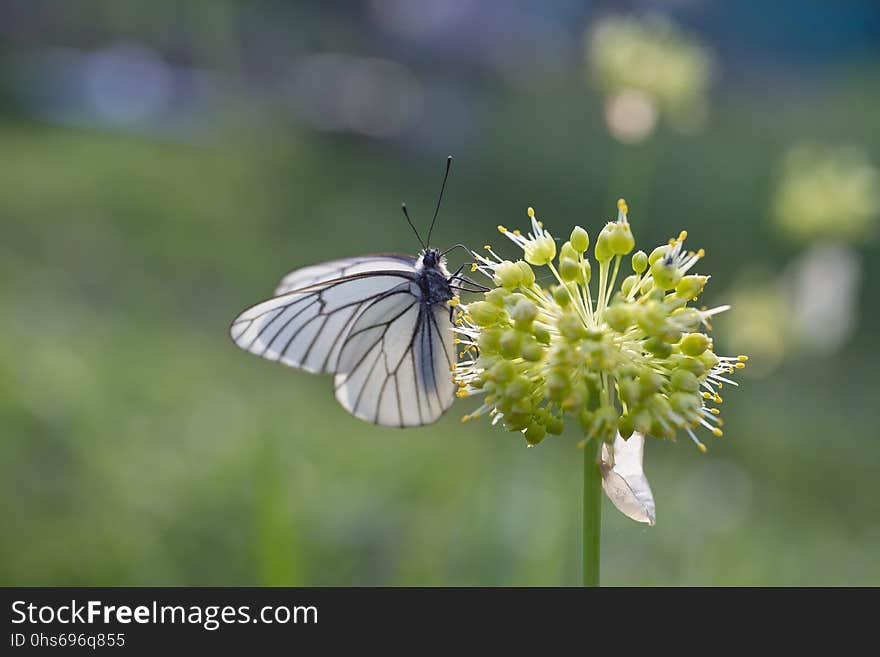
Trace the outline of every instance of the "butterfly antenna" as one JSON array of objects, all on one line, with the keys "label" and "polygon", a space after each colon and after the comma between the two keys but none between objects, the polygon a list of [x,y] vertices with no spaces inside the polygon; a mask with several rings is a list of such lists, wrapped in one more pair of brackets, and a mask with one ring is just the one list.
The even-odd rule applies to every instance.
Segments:
[{"label": "butterfly antenna", "polygon": [[431,237],[434,225],[436,221],[450,171],[453,158],[450,154],[447,159],[446,168],[440,192],[428,233],[427,243],[430,244]]},{"label": "butterfly antenna", "polygon": [[402,211],[409,225],[415,234],[418,240],[424,249],[427,248],[425,243],[420,236],[419,232],[414,225],[408,213],[407,207],[405,203],[402,203],[401,206]]}]

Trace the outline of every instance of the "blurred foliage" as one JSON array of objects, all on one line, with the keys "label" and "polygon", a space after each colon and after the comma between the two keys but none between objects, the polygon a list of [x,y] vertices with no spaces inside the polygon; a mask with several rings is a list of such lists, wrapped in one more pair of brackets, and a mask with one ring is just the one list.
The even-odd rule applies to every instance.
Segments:
[{"label": "blurred foliage", "polygon": [[[739,272],[750,265],[779,270],[793,253],[771,225],[773,165],[790,142],[809,139],[858,143],[878,162],[880,101],[872,62],[852,65],[820,94],[792,88],[771,96],[730,89],[713,99],[713,121],[700,136],[684,137],[663,130],[641,146],[619,146],[603,132],[599,102],[577,76],[536,92],[492,85],[466,107],[478,123],[464,142],[415,147],[414,142],[314,134],[272,114],[223,116],[196,140],[90,128],[55,127],[9,110],[0,124],[4,163],[0,171],[0,298],[6,319],[0,338],[0,524],[0,583],[7,585],[560,585],[578,582],[581,481],[574,434],[526,450],[518,438],[482,425],[460,425],[464,403],[434,426],[404,432],[370,426],[347,415],[333,399],[330,379],[289,370],[239,352],[227,338],[227,325],[240,309],[266,296],[286,270],[325,259],[374,251],[415,252],[417,245],[398,211],[402,198],[422,223],[430,216],[447,149],[457,156],[435,237],[438,244],[484,244],[498,223],[524,223],[527,204],[556,225],[580,223],[593,232],[614,213],[613,199],[626,196],[639,243],[663,241],[685,227],[709,259],[708,304],[722,303]],[[658,525],[647,529],[609,511],[605,520],[603,575],[606,584],[880,584],[880,525],[877,349],[877,246],[861,245],[865,263],[860,325],[845,350],[830,357],[787,361],[769,378],[752,380],[725,399],[726,433],[704,457],[689,444],[649,444],[645,465],[658,503]],[[736,309],[717,321],[736,331]]]}]

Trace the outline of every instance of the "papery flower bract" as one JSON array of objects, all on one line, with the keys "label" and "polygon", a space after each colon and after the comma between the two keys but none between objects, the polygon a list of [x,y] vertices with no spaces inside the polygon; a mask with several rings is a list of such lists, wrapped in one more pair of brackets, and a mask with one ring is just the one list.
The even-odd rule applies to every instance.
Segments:
[{"label": "papery flower bract", "polygon": [[634,520],[652,525],[656,522],[655,504],[650,486],[643,470],[644,436],[639,433],[633,433],[626,441],[618,434],[612,446],[603,443],[601,467],[604,491],[617,509]]},{"label": "papery flower bract", "polygon": [[[506,429],[522,433],[529,446],[562,432],[567,422],[576,422],[584,436],[605,442],[606,480],[613,474],[621,479],[605,483],[620,495],[627,488],[632,491],[631,499],[618,505],[638,510],[627,514],[642,521],[653,522],[653,500],[641,470],[641,447],[637,450],[638,469],[632,454],[619,461],[626,472],[615,471],[615,448],[632,436],[674,439],[679,429],[685,432],[703,452],[706,448],[694,430],[704,428],[717,437],[722,435],[718,406],[723,402],[718,391],[725,385],[737,385],[727,376],[745,366],[746,356],[718,357],[708,333],[711,318],[729,306],[698,309],[690,305],[700,294],[709,277],[690,273],[705,252],[685,250],[686,231],[647,254],[639,250],[629,258],[633,272],[616,287],[623,259],[636,248],[623,199],[619,200],[617,220],[607,223],[596,238],[592,253],[598,264],[598,284],[591,286],[593,275],[587,252],[590,242],[587,231],[577,226],[558,251],[552,237],[529,207],[532,230],[527,236],[499,225],[499,231],[524,250],[525,260],[506,261],[487,245],[487,255],[475,254],[473,269],[489,277],[496,287],[486,292],[481,300],[458,306],[455,330],[464,349],[454,369],[460,397],[481,396],[484,403],[462,421],[486,415]],[[547,289],[539,283],[548,277],[536,275],[531,266],[546,266],[556,284]]]}]

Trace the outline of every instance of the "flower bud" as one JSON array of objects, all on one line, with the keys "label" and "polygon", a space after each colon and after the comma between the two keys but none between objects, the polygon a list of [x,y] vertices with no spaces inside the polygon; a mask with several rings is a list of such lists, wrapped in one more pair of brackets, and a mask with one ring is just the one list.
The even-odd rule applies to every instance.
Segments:
[{"label": "flower bud", "polygon": [[643,397],[658,391],[663,386],[663,377],[655,371],[645,367],[640,372],[638,379],[639,386]]},{"label": "flower bud", "polygon": [[703,354],[708,348],[710,343],[709,339],[705,334],[699,333],[691,333],[684,336],[679,343],[679,347],[681,352],[689,356],[697,357]]},{"label": "flower bud", "polygon": [[620,415],[617,423],[618,427],[617,428],[618,432],[623,439],[629,438],[633,433],[635,429],[633,418],[631,414]]},{"label": "flower bud", "polygon": [[648,258],[644,251],[638,250],[632,257],[631,263],[634,272],[640,275],[647,269],[648,263]]},{"label": "flower bud", "polygon": [[519,328],[528,330],[538,313],[537,306],[527,298],[523,297],[518,300],[513,308],[510,312],[511,317]]},{"label": "flower bud", "polygon": [[522,273],[522,279],[520,283],[521,287],[530,287],[534,284],[536,279],[534,272],[527,262],[519,260],[515,263]]},{"label": "flower bud", "polygon": [[500,352],[503,357],[508,358],[515,358],[520,356],[523,339],[523,334],[513,329],[510,329],[503,332],[500,338]]},{"label": "flower bud", "polygon": [[649,351],[659,358],[664,359],[669,357],[672,352],[672,346],[668,343],[657,337],[652,337],[645,341],[644,346]]},{"label": "flower bud", "polygon": [[545,385],[547,393],[550,399],[559,402],[565,397],[570,387],[568,379],[560,373],[555,371],[552,371],[547,374],[545,381]]},{"label": "flower bud", "polygon": [[639,384],[634,379],[623,379],[618,382],[618,394],[621,400],[625,402],[629,407],[634,405],[641,399],[641,393]]},{"label": "flower bud", "polygon": [[615,255],[625,255],[631,252],[635,245],[635,240],[632,234],[630,226],[627,222],[616,223],[617,228],[611,235],[609,244],[612,250]]},{"label": "flower bud", "polygon": [[497,284],[508,289],[513,289],[520,285],[523,277],[522,271],[518,266],[513,263],[508,261],[504,261],[495,268],[495,279]]},{"label": "flower bud", "polygon": [[554,435],[559,435],[563,432],[564,428],[564,422],[562,417],[550,415],[547,419],[545,425],[547,433]]},{"label": "flower bud", "polygon": [[544,349],[536,341],[526,340],[522,346],[521,351],[522,358],[527,361],[532,362],[540,361],[544,353]]},{"label": "flower bud", "polygon": [[612,246],[611,236],[616,230],[615,226],[618,224],[609,221],[600,232],[596,242],[594,253],[597,260],[601,263],[609,261],[614,254],[614,250]]},{"label": "flower bud", "polygon": [[639,277],[636,275],[630,275],[623,280],[621,284],[621,291],[624,296],[629,296],[632,291],[634,287],[639,281]]},{"label": "flower bud", "polygon": [[536,340],[540,343],[544,345],[549,345],[551,340],[551,335],[548,329],[544,326],[537,323],[533,325],[532,332]]},{"label": "flower bud", "polygon": [[652,250],[652,251],[648,258],[648,262],[649,266],[654,264],[657,261],[661,259],[665,259],[669,251],[668,245],[661,245]]},{"label": "flower bud", "polygon": [[568,312],[561,316],[557,323],[559,331],[566,340],[573,342],[583,339],[587,336],[587,331],[579,317],[574,313]]},{"label": "flower bud", "polygon": [[[529,392],[529,382],[523,375],[516,375],[511,381],[506,384],[503,391],[503,395],[515,404],[519,404],[521,409],[526,410],[523,404]],[[511,408],[515,408],[512,404]]]},{"label": "flower bud", "polygon": [[587,231],[577,225],[572,231],[570,238],[570,243],[575,250],[582,254],[586,252],[589,246],[589,237]]},{"label": "flower bud", "polygon": [[525,436],[526,440],[529,445],[537,445],[543,440],[546,434],[546,430],[545,427],[537,423],[530,424],[525,432]]},{"label": "flower bud", "polygon": [[675,287],[676,295],[681,298],[686,299],[691,299],[697,297],[702,291],[708,277],[699,275],[689,275],[681,278]]},{"label": "flower bud", "polygon": [[570,291],[564,286],[558,286],[552,289],[553,300],[562,308],[566,308],[572,301]]},{"label": "flower bud", "polygon": [[500,360],[494,364],[487,374],[487,379],[488,379],[496,383],[503,384],[511,381],[517,373],[512,363],[505,360]]},{"label": "flower bud", "polygon": [[693,373],[682,369],[676,369],[672,374],[670,378],[670,382],[673,387],[681,391],[694,393],[698,391],[700,386],[699,380],[697,378]]},{"label": "flower bud", "polygon": [[702,376],[706,373],[707,369],[703,362],[697,358],[688,356],[679,356],[676,360],[676,366],[680,368],[691,372],[698,377]]},{"label": "flower bud", "polygon": [[636,322],[641,329],[649,336],[655,336],[659,334],[663,331],[666,321],[666,315],[661,303],[655,303],[637,304],[635,315]]},{"label": "flower bud", "polygon": [[559,272],[561,279],[565,282],[572,282],[578,280],[581,273],[581,269],[577,261],[569,258],[566,258],[560,261]]},{"label": "flower bud", "polygon": [[497,353],[500,349],[500,339],[503,332],[497,328],[483,328],[480,332],[477,342],[481,354]]},{"label": "flower bud", "polygon": [[632,321],[632,314],[628,304],[622,303],[617,303],[608,308],[604,313],[603,317],[610,327],[621,334],[628,329]]},{"label": "flower bud", "polygon": [[468,315],[472,318],[473,322],[479,326],[484,327],[490,326],[498,321],[502,313],[499,308],[485,301],[478,301],[467,305],[467,309]]},{"label": "flower bud", "polygon": [[489,303],[499,308],[503,308],[505,299],[509,294],[509,290],[502,287],[496,288],[489,291],[484,294],[484,300]]},{"label": "flower bud", "polygon": [[710,350],[706,350],[703,354],[699,356],[699,360],[705,365],[708,370],[716,366],[720,361],[718,357]]},{"label": "flower bud", "polygon": [[570,241],[566,241],[562,246],[560,250],[559,257],[560,262],[567,258],[573,260],[577,261],[579,254],[575,249]]},{"label": "flower bud", "polygon": [[674,411],[687,418],[695,415],[700,407],[700,402],[698,397],[690,393],[682,392],[675,392],[669,396],[670,405]]},{"label": "flower bud", "polygon": [[665,290],[671,289],[675,288],[681,278],[681,272],[673,263],[669,263],[664,259],[657,259],[651,266],[650,271],[656,285]]},{"label": "flower bud", "polygon": [[554,239],[548,233],[528,241],[524,245],[525,261],[531,265],[540,266],[546,265],[552,261],[556,254],[556,244]]}]

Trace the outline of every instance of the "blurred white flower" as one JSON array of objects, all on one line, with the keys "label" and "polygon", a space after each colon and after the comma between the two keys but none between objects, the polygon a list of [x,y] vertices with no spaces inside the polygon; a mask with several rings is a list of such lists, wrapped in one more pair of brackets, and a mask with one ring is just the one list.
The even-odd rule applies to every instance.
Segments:
[{"label": "blurred white flower", "polygon": [[658,117],[658,110],[656,104],[651,96],[639,90],[631,89],[626,89],[607,97],[605,104],[605,120],[609,131],[614,138],[623,143],[638,143],[648,137],[654,132]]},{"label": "blurred white flower", "polygon": [[840,244],[822,242],[812,247],[801,255],[788,269],[783,276],[786,292],[789,299],[792,337],[800,349],[828,355],[839,350],[851,336],[856,326],[858,313],[858,291],[861,278],[860,260],[851,247]]}]

